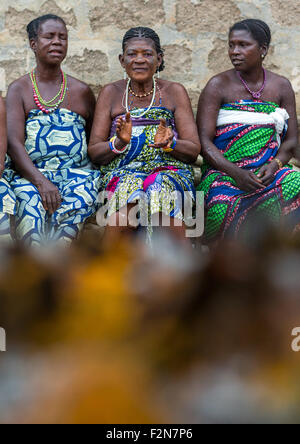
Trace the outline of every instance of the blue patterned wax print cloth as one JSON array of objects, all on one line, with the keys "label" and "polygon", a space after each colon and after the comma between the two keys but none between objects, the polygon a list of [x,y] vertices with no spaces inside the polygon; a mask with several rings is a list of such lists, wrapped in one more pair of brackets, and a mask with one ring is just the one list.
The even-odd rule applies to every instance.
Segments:
[{"label": "blue patterned wax print cloth", "polygon": [[61,205],[52,216],[44,209],[40,194],[35,186],[12,169],[8,167],[3,175],[9,183],[16,197],[16,237],[30,245],[38,245],[60,240],[70,241],[77,236],[86,219],[97,211],[97,198],[101,182],[101,172],[94,169],[87,154],[87,148],[85,128],[86,120],[77,113],[64,109],[59,109],[48,115],[36,109],[30,112],[26,124],[26,135],[25,148],[31,160],[44,176],[58,188],[63,201]]}]

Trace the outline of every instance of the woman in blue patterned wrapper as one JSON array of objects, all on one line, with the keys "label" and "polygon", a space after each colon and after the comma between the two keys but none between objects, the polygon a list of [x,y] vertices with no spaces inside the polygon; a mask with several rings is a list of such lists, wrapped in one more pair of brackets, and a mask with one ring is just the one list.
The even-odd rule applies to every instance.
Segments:
[{"label": "woman in blue patterned wrapper", "polygon": [[4,101],[0,96],[0,246],[9,243],[11,240],[11,232],[10,223],[11,217],[15,212],[15,198],[14,194],[6,180],[2,177],[5,169],[5,160],[7,149],[7,141],[6,118],[6,111]]},{"label": "woman in blue patterned wrapper", "polygon": [[87,142],[93,118],[95,103],[94,95],[87,85],[72,77],[65,74],[61,69],[61,64],[66,57],[68,44],[68,32],[63,19],[53,15],[47,15],[32,21],[27,28],[31,49],[35,52],[36,68],[10,85],[7,96],[8,150],[11,161],[9,167],[4,174],[16,196],[16,237],[29,245],[38,245],[61,241],[70,241],[76,237],[85,220],[98,210],[96,202],[100,184],[100,172],[94,169],[87,154]]},{"label": "woman in blue patterned wrapper", "polygon": [[[121,232],[134,230],[141,218],[133,221],[128,216],[138,200],[146,205],[147,219],[142,221],[152,224],[155,217],[156,223],[165,226],[169,224],[171,232],[183,240],[185,233],[182,209],[179,202],[184,195],[189,196],[192,202],[194,191],[194,181],[192,165],[200,152],[200,146],[191,106],[187,93],[182,85],[155,77],[164,67],[163,53],[158,35],[151,28],[137,27],[129,30],[125,35],[123,41],[123,54],[118,57],[124,70],[125,78],[105,86],[99,94],[89,148],[89,153],[94,163],[100,165],[103,176],[103,188],[107,192],[109,203],[107,207],[108,223],[105,235],[110,238]],[[179,198],[172,201],[172,195]]]}]

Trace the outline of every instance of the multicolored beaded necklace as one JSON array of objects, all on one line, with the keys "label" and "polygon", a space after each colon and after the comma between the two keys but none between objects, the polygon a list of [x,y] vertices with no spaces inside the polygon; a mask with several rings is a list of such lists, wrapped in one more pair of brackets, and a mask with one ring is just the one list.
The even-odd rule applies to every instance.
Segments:
[{"label": "multicolored beaded necklace", "polygon": [[[47,114],[54,112],[58,108],[60,104],[64,101],[67,89],[67,77],[61,69],[62,79],[62,83],[58,93],[51,99],[47,101],[43,99],[39,91],[36,78],[35,72],[33,69],[30,74],[30,78],[32,83],[33,91],[33,95],[36,106],[43,112]],[[55,104],[55,102],[58,98],[58,100]]]}]

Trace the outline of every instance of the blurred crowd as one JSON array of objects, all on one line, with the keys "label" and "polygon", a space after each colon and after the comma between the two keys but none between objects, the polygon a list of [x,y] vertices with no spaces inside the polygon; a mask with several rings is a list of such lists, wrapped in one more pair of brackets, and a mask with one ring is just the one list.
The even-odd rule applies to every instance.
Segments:
[{"label": "blurred crowd", "polygon": [[211,252],[196,242],[190,252],[162,233],[155,234],[151,247],[138,238],[124,238],[106,250],[95,232],[88,232],[68,250],[41,250],[35,253],[16,247],[1,251],[0,272],[0,326],[6,329],[8,350],[0,355],[0,423],[264,423],[295,423],[300,419],[300,355],[291,350],[293,328],[300,325],[300,236],[291,237],[271,227],[263,232],[256,227],[251,243],[224,242]]}]

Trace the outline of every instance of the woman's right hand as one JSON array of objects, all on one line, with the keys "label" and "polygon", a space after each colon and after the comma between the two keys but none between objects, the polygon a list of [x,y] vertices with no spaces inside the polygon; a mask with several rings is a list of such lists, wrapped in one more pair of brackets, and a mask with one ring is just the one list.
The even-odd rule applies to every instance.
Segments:
[{"label": "woman's right hand", "polygon": [[50,215],[54,213],[60,206],[62,202],[62,199],[58,189],[54,184],[47,179],[45,178],[38,184],[36,186],[41,196],[43,206],[45,210],[49,212]]},{"label": "woman's right hand", "polygon": [[239,168],[239,170],[235,173],[233,177],[235,180],[237,184],[237,186],[240,190],[248,192],[254,192],[260,189],[265,189],[265,185],[262,182],[253,172]]},{"label": "woman's right hand", "polygon": [[131,140],[132,134],[132,122],[129,111],[125,117],[125,119],[121,118],[123,117],[118,118],[117,122],[116,123],[116,134],[118,139],[115,144],[116,147],[119,148],[117,142],[119,142],[120,141],[123,145],[123,147],[129,144]]}]

